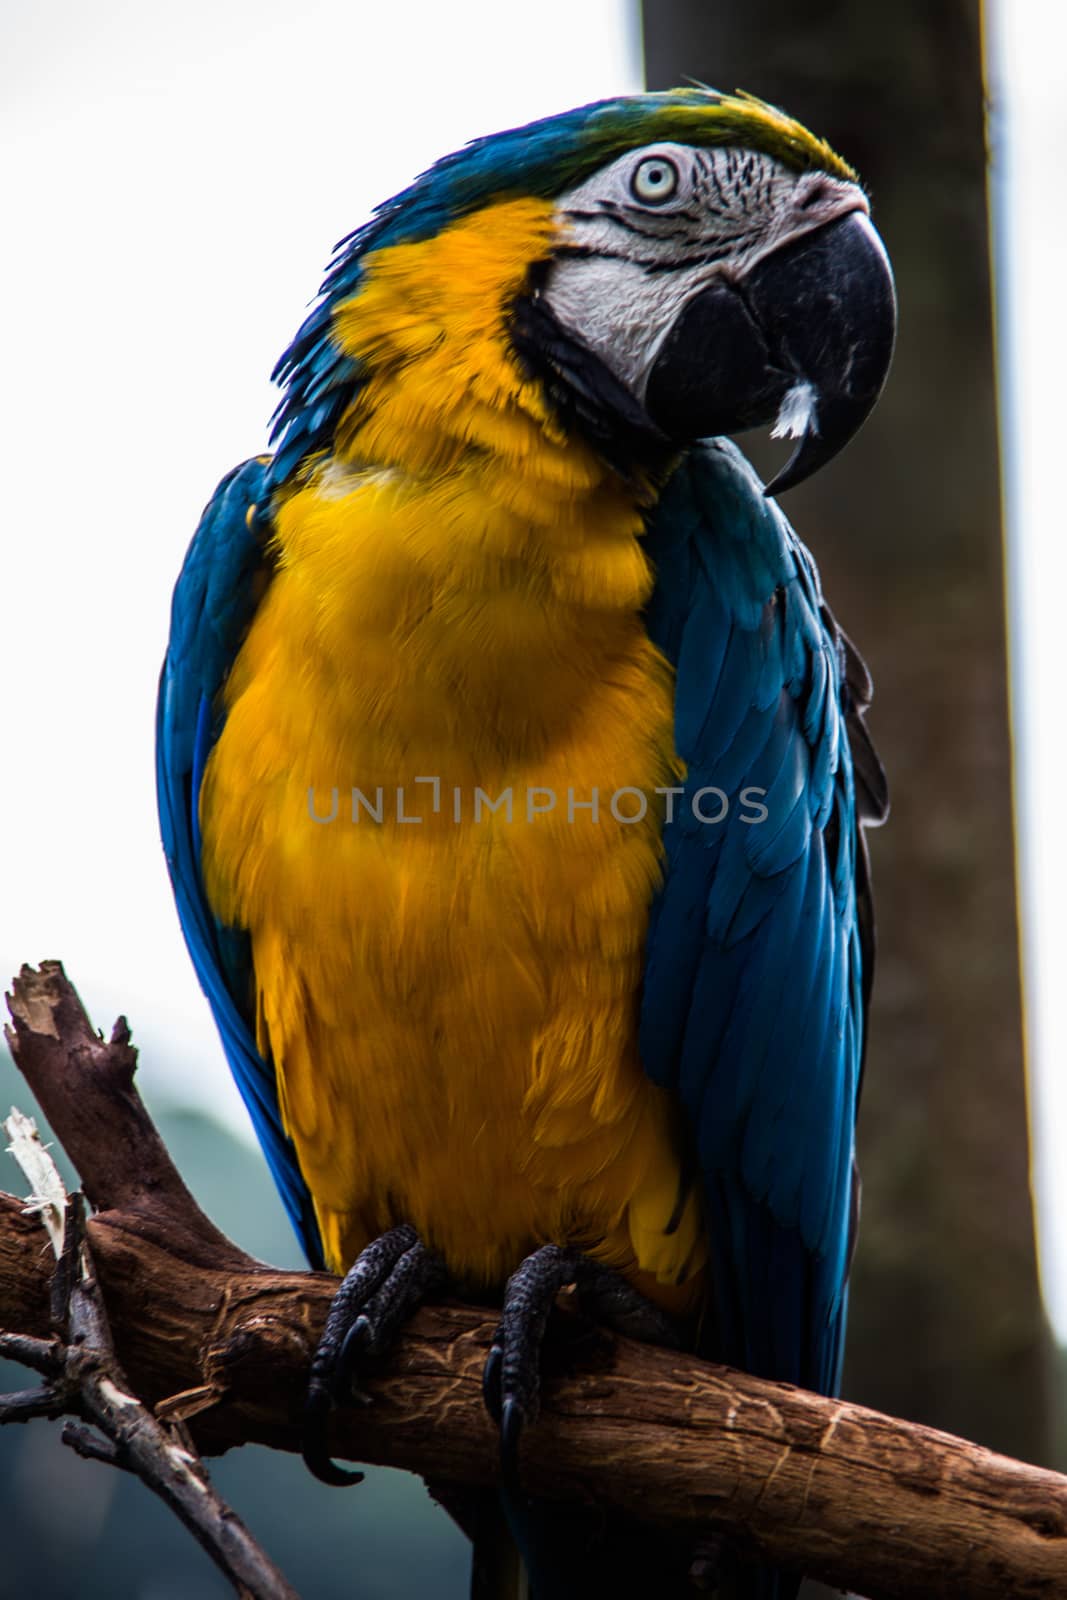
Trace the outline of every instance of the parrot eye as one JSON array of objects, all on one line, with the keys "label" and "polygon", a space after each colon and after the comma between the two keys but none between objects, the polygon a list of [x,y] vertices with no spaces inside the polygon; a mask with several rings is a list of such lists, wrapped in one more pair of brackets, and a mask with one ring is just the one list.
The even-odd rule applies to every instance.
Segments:
[{"label": "parrot eye", "polygon": [[632,175],[630,185],[633,196],[644,205],[656,205],[664,203],[674,196],[679,186],[679,172],[674,163],[666,157],[656,156],[643,159],[637,166]]}]

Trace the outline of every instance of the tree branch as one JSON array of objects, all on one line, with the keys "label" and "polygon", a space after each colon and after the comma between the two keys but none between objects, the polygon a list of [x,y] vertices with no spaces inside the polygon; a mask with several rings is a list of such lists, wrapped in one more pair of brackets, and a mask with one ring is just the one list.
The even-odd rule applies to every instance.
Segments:
[{"label": "tree branch", "polygon": [[107,1314],[85,1232],[85,1203],[82,1193],[66,1196],[58,1170],[40,1141],[34,1122],[13,1111],[4,1125],[13,1142],[9,1148],[33,1185],[34,1192],[23,1212],[40,1216],[58,1261],[51,1282],[51,1322],[58,1336],[49,1342],[0,1332],[0,1353],[22,1362],[48,1379],[39,1389],[0,1398],[0,1424],[68,1414],[61,1438],[79,1455],[133,1472],[175,1513],[245,1600],[299,1600],[295,1592],[239,1519],[217,1494],[183,1424],[161,1422],[133,1393],[116,1355]]},{"label": "tree branch", "polygon": [[[995,1599],[1067,1595],[1067,1479],[927,1428],[606,1334],[574,1370],[546,1375],[542,1417],[523,1440],[523,1480],[529,1489],[555,1499],[597,1499],[652,1524],[737,1533],[779,1562],[879,1600]],[[186,1191],[132,1085],[134,1053],[121,1020],[108,1044],[94,1033],[58,963],[46,963],[39,973],[24,967],[11,999],[13,1052],[98,1210],[86,1227],[122,1365],[137,1393],[164,1419],[185,1419],[199,1448],[210,1454],[247,1441],[296,1450],[307,1367],[337,1281],[325,1274],[276,1272],[247,1257],[213,1227]],[[497,1442],[481,1402],[481,1370],[495,1323],[490,1311],[450,1304],[420,1310],[394,1352],[367,1374],[369,1404],[338,1415],[331,1447],[338,1457],[402,1467],[443,1483],[490,1484],[496,1480]],[[43,1227],[11,1196],[0,1196],[0,1324],[25,1339],[48,1340],[50,1256]]]}]

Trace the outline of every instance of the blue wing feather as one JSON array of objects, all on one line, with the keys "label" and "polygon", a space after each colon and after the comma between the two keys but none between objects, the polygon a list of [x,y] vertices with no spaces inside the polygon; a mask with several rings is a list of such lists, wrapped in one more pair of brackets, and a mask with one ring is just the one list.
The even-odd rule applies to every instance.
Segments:
[{"label": "blue wing feather", "polygon": [[224,478],[202,516],[175,589],[169,643],[161,677],[157,713],[157,792],[163,843],[184,936],[222,1038],[227,1057],[291,1221],[313,1266],[322,1266],[321,1246],[311,1200],[281,1120],[274,1071],[255,1044],[252,962],[247,935],[218,924],[208,905],[201,875],[199,793],[208,756],[220,732],[219,694],[253,614],[267,573],[264,518],[254,511],[267,500],[269,462],[253,459]]},{"label": "blue wing feather", "polygon": [[[811,560],[736,448],[722,440],[694,448],[666,488],[650,522],[647,541],[658,579],[647,613],[648,632],[676,668],[675,744],[687,768],[684,793],[664,834],[666,873],[650,921],[641,1012],[641,1056],[651,1077],[676,1091],[686,1113],[702,1181],[710,1241],[713,1306],[704,1337],[705,1354],[762,1374],[832,1393],[839,1378],[851,1228],[854,1124],[861,1065],[865,974],[871,953],[857,914],[857,875],[862,869],[850,747],[844,647],[823,604]],[[693,796],[712,785],[730,797],[723,821],[704,824],[693,813]],[[867,747],[874,788],[878,763]]]}]

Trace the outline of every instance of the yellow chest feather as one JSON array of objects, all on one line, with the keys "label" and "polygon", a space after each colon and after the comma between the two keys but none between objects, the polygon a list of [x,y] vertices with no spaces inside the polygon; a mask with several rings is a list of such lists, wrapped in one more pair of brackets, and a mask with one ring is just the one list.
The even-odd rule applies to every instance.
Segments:
[{"label": "yellow chest feather", "polygon": [[637,505],[587,450],[555,435],[536,391],[510,363],[503,331],[485,311],[487,275],[501,319],[529,261],[548,246],[546,207],[518,201],[450,230],[427,246],[382,251],[338,333],[372,374],[340,433],[340,448],[277,508],[276,572],[226,687],[226,724],[208,765],[201,806],[207,891],[219,915],[251,931],[261,1047],[275,1062],[284,1117],[312,1195],[330,1264],[340,1270],[380,1228],[408,1219],[461,1278],[498,1282],[538,1243],[578,1243],[643,1280],[696,1283],[703,1256],[696,1202],[682,1190],[676,1135],[665,1098],[642,1074],[635,1047],[636,1007],[649,904],[660,875],[661,789],[675,781],[670,670],[647,639],[639,615],[651,585]]}]

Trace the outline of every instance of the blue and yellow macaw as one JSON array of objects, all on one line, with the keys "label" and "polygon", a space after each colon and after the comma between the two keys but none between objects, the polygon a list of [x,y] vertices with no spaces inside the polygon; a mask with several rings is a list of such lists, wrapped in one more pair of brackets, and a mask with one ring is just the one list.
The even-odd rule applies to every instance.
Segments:
[{"label": "blue and yellow macaw", "polygon": [[[863,727],[870,682],[822,600],[815,565],[772,498],[835,455],[870,412],[888,369],[896,318],[891,273],[853,171],[804,127],[758,100],[695,88],[599,103],[474,143],[437,164],[340,245],[317,303],[280,362],[274,451],[226,477],[205,511],[178,582],[159,702],[159,793],[164,843],[185,936],[274,1177],[312,1265],[347,1274],[314,1369],[309,1460],[328,1478],[321,1410],[352,1353],[381,1344],[422,1293],[443,1284],[503,1298],[486,1393],[503,1431],[510,1517],[540,1596],[675,1592],[607,1551],[555,1559],[546,1508],[524,1503],[514,1481],[516,1439],[536,1408],[538,1338],[556,1291],[572,1283],[606,1316],[758,1374],[832,1393],[839,1378],[855,1212],[854,1132],[873,930],[861,825],[885,815],[884,779]],[[767,491],[726,435],[768,423],[798,441],[792,460]],[[792,1581],[753,1568],[740,1593],[787,1596]]]}]

